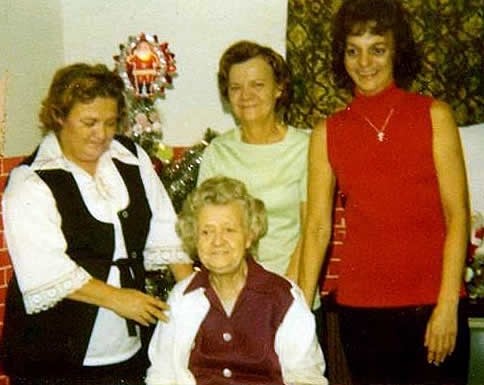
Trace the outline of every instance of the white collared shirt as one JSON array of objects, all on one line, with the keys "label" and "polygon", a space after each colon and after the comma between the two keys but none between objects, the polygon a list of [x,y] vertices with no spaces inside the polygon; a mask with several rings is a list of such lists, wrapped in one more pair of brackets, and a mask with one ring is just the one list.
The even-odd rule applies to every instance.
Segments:
[{"label": "white collared shirt", "polygon": [[[53,196],[49,188],[34,171],[38,170],[61,169],[71,172],[79,188],[84,201],[89,211],[97,220],[113,224],[115,236],[115,247],[113,260],[126,257],[126,249],[117,213],[128,205],[129,197],[126,186],[111,159],[115,158],[125,163],[139,166],[148,201],[153,215],[144,253],[145,269],[152,270],[163,264],[190,263],[190,259],[182,250],[180,241],[174,230],[176,215],[167,194],[154,170],[147,154],[138,146],[138,158],[116,140],[112,141],[108,149],[99,159],[95,175],[92,176],[64,157],[55,134],[50,132],[43,140],[33,163],[29,166],[22,166],[12,170],[3,198],[3,216],[7,246],[28,314],[36,313],[51,307],[84,285],[92,277],[65,253],[67,245],[61,229],[61,219]],[[84,365],[105,365],[122,361],[134,355],[140,348],[140,337],[128,337],[126,321],[110,310],[100,308],[91,337]],[[107,282],[111,285],[120,287],[119,270],[115,267],[111,267]]]}]

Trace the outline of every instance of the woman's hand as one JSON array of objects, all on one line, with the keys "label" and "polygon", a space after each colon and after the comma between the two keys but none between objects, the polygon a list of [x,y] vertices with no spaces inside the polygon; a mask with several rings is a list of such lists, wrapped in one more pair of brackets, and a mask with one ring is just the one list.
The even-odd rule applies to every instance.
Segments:
[{"label": "woman's hand", "polygon": [[168,318],[164,311],[168,310],[169,306],[159,299],[134,289],[122,288],[115,287],[97,279],[93,278],[79,289],[68,296],[70,299],[103,307],[112,310],[120,316],[127,319],[133,320],[141,325],[148,326],[157,322],[157,320],[166,322]]},{"label": "woman's hand", "polygon": [[444,362],[445,359],[452,354],[455,348],[457,333],[457,318],[458,306],[454,305],[440,305],[438,304],[433,311],[427,325],[425,337],[425,344],[428,352],[427,357],[428,363],[433,364],[437,366]]},{"label": "woman's hand", "polygon": [[115,293],[111,307],[111,309],[120,316],[124,318],[133,320],[144,326],[149,326],[149,324],[154,324],[159,320],[164,322],[168,321],[168,316],[163,312],[169,309],[169,306],[164,302],[157,298],[134,289],[119,288]]}]

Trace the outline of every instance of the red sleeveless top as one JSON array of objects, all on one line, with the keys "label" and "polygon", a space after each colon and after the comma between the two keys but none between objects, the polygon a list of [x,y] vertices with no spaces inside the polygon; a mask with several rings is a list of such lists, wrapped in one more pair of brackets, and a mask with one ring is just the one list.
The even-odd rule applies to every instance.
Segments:
[{"label": "red sleeveless top", "polygon": [[[329,159],[339,186],[345,197],[345,216],[347,228],[337,292],[337,302],[343,305],[365,307],[386,307],[429,304],[436,303],[440,286],[445,232],[445,225],[432,149],[432,130],[430,112],[431,98],[406,92],[392,85],[381,93],[370,97],[357,94],[351,105],[328,119],[327,132]],[[379,141],[377,133],[388,119],[383,141]],[[366,121],[365,117],[371,121],[376,128]]]}]

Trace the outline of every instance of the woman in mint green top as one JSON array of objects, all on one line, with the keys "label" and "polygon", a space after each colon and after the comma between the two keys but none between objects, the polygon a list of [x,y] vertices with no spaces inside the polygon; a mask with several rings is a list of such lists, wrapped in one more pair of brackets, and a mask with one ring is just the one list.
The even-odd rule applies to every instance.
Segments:
[{"label": "woman in mint green top", "polygon": [[283,115],[289,103],[290,95],[290,74],[284,59],[270,48],[261,46],[253,42],[241,41],[228,48],[220,60],[218,77],[219,87],[222,98],[230,104],[231,110],[238,124],[236,128],[214,139],[204,152],[198,179],[198,184],[215,175],[223,175],[238,179],[245,183],[250,193],[265,202],[269,223],[267,235],[260,240],[257,258],[267,269],[285,276],[296,281],[299,265],[301,227],[305,217],[306,207],[307,155],[309,135],[305,132],[286,125],[283,119]]}]

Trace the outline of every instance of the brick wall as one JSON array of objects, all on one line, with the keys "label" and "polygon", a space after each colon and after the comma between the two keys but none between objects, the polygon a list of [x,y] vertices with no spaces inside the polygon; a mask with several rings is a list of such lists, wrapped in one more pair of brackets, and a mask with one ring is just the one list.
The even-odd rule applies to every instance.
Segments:
[{"label": "brick wall", "polygon": [[[1,219],[1,210],[0,213],[0,341],[3,328],[3,322],[5,307],[5,300],[8,282],[12,275],[12,268],[5,243],[3,227],[3,222]],[[3,193],[9,171],[19,163],[20,163],[23,157],[14,157],[10,158],[0,158],[0,200]],[[3,371],[0,367],[0,385],[9,385],[9,378],[3,374]]]},{"label": "brick wall", "polygon": [[344,216],[343,199],[341,194],[337,192],[335,199],[335,205],[333,213],[333,230],[331,243],[328,250],[327,261],[324,270],[325,274],[321,275],[320,287],[322,287],[321,291],[324,296],[335,290],[337,286],[337,281],[339,274],[339,270],[340,262],[342,257],[341,252],[341,248],[346,232],[346,225]]}]

